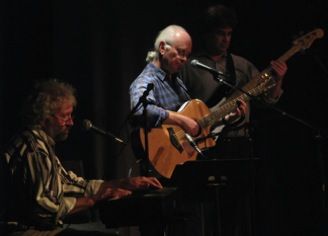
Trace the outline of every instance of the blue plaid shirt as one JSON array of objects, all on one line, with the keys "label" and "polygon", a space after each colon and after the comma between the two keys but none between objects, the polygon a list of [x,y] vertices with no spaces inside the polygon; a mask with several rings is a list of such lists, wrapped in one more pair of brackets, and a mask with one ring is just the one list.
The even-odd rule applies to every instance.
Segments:
[{"label": "blue plaid shirt", "polygon": [[[185,86],[180,78],[176,77],[171,79],[167,79],[165,72],[150,62],[144,69],[140,75],[134,80],[130,87],[130,98],[131,110],[135,107],[143,93],[147,88],[148,84],[152,83],[154,86],[147,97],[147,101],[150,103],[147,106],[147,122],[150,127],[159,127],[162,123],[168,116],[168,110],[173,111],[177,111],[180,107],[185,101],[190,100],[190,97]],[[139,126],[141,126],[143,109],[141,104],[134,115],[135,121],[137,121]]]}]

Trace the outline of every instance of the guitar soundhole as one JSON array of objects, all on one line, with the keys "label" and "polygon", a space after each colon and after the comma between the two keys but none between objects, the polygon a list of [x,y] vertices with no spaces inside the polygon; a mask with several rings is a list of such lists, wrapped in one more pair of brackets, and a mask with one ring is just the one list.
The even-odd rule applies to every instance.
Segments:
[{"label": "guitar soundhole", "polygon": [[176,136],[173,128],[171,126],[169,129],[168,127],[169,138],[172,145],[181,153],[183,152],[183,148],[180,144]]}]

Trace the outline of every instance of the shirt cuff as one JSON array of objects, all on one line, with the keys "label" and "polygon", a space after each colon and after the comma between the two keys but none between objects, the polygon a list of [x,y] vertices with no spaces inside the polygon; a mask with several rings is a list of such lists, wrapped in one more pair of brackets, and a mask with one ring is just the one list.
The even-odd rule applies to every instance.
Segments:
[{"label": "shirt cuff", "polygon": [[156,127],[160,127],[165,120],[166,120],[169,115],[169,112],[167,110],[161,109],[159,113],[159,119],[156,121],[155,126]]},{"label": "shirt cuff", "polygon": [[89,180],[87,186],[85,190],[85,196],[91,196],[96,195],[99,190],[101,185],[104,181],[105,180]]},{"label": "shirt cuff", "polygon": [[59,208],[57,215],[57,219],[63,219],[61,218],[65,216],[75,207],[77,200],[75,197],[64,197],[62,202]]}]

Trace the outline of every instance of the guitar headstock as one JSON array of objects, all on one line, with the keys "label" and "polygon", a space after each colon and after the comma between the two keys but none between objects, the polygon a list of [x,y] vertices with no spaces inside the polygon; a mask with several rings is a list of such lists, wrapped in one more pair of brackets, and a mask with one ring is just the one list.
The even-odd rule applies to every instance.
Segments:
[{"label": "guitar headstock", "polygon": [[320,28],[318,28],[300,37],[293,41],[293,45],[299,49],[297,50],[304,50],[309,48],[316,39],[321,38],[324,36],[324,31]]}]

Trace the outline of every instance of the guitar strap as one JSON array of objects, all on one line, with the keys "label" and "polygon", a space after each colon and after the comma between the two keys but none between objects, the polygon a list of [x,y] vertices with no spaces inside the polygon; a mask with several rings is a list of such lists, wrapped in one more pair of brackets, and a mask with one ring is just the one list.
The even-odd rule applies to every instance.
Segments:
[{"label": "guitar strap", "polygon": [[185,101],[190,100],[190,96],[186,88],[183,84],[180,84],[179,80],[177,78],[178,75],[177,74],[173,74],[171,80],[168,80],[168,82],[172,88],[176,93],[178,95],[179,99],[181,102],[182,103],[187,102]]},{"label": "guitar strap", "polygon": [[[231,53],[228,53],[226,59],[226,73],[228,76],[226,78],[227,82],[228,82],[233,85],[236,86],[236,75],[235,68],[232,57]],[[228,97],[234,92],[233,90],[235,89],[231,88],[227,88],[227,90],[225,94],[226,97]],[[224,86],[227,87],[229,86]]]}]

